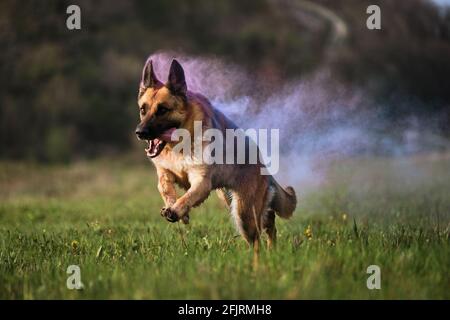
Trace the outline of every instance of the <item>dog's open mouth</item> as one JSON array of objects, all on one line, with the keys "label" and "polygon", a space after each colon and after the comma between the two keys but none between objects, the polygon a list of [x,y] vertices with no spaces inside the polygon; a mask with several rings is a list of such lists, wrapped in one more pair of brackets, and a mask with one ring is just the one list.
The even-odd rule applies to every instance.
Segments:
[{"label": "dog's open mouth", "polygon": [[152,139],[146,139],[148,146],[145,150],[148,157],[153,158],[157,157],[162,151],[167,143],[172,141],[172,133],[177,129],[175,128],[170,128],[162,133],[158,138]]},{"label": "dog's open mouth", "polygon": [[148,157],[153,158],[157,156],[161,153],[164,148],[166,144],[166,141],[161,140],[157,138],[156,138],[152,140],[147,140],[148,146],[145,150]]}]

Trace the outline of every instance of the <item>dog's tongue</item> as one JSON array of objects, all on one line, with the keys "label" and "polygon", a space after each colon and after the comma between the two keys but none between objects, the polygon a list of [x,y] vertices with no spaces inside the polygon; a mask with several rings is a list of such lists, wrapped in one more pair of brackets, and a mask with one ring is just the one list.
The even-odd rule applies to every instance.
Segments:
[{"label": "dog's tongue", "polygon": [[161,134],[159,138],[164,141],[168,142],[172,142],[172,135],[176,128],[171,128],[169,129],[168,129]]}]

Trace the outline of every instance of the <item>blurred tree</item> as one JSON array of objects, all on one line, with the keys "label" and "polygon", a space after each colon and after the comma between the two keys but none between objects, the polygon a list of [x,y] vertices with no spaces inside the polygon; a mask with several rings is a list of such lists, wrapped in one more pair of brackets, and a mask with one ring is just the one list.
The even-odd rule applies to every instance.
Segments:
[{"label": "blurred tree", "polygon": [[[390,0],[377,1],[382,9],[382,30],[369,32],[365,26],[365,10],[370,1],[348,0],[319,0],[314,2],[345,21],[350,34],[345,44],[338,47],[329,46],[330,26],[312,18],[305,12],[294,15],[282,1],[239,0],[223,1],[195,0],[188,2],[180,0],[88,1],[29,0],[25,1],[2,0],[0,7],[0,156],[10,158],[30,158],[49,161],[66,161],[75,156],[88,156],[111,151],[117,152],[129,147],[137,115],[129,110],[135,110],[136,89],[144,59],[149,53],[167,49],[202,55],[216,55],[247,67],[258,74],[276,81],[284,78],[300,76],[326,66],[342,81],[367,87],[372,96],[366,98],[392,105],[397,97],[407,96],[418,103],[402,107],[387,109],[386,115],[394,120],[408,113],[445,113],[447,118],[445,130],[449,131],[446,109],[450,104],[447,76],[450,72],[450,10],[439,9],[430,2],[423,0],[394,1]],[[65,27],[66,9],[69,4],[78,4],[82,11],[82,30],[70,31]]]}]

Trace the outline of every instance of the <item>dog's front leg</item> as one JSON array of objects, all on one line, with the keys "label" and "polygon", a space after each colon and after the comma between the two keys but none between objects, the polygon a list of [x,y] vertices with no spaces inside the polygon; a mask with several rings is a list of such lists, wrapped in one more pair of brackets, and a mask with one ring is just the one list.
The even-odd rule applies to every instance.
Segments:
[{"label": "dog's front leg", "polygon": [[158,182],[158,190],[165,204],[165,208],[168,208],[175,204],[177,197],[175,186],[175,176],[169,171],[161,168],[157,168]]},{"label": "dog's front leg", "polygon": [[191,208],[198,205],[204,201],[209,195],[211,191],[211,179],[203,175],[192,175],[189,177],[190,187],[185,194],[176,201],[174,205],[166,209],[164,215],[168,221],[173,222],[177,221],[181,218],[184,223],[188,223],[189,219],[188,213]]}]

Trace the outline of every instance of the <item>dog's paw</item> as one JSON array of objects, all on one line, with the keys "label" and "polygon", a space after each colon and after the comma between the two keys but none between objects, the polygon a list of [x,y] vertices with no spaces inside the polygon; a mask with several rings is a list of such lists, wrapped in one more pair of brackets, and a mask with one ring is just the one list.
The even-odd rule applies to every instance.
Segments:
[{"label": "dog's paw", "polygon": [[170,208],[162,208],[160,214],[168,221],[173,223],[179,220],[179,216],[178,215],[175,211]]},{"label": "dog's paw", "polygon": [[190,214],[186,214],[182,216],[181,220],[183,224],[189,224],[189,218],[190,220],[189,215]]}]

